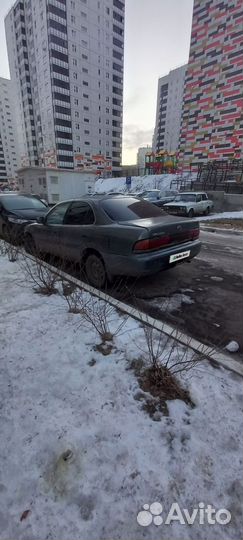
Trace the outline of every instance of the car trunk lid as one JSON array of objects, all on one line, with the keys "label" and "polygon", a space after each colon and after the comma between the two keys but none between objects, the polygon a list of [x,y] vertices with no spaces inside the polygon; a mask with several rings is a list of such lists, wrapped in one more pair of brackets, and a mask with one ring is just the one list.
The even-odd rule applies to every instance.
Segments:
[{"label": "car trunk lid", "polygon": [[121,225],[128,225],[141,228],[141,234],[138,242],[134,246],[134,251],[152,251],[175,245],[179,245],[191,241],[196,240],[199,236],[199,224],[197,221],[189,220],[183,220],[171,216],[166,215],[162,218],[160,217],[133,220],[119,223]]}]

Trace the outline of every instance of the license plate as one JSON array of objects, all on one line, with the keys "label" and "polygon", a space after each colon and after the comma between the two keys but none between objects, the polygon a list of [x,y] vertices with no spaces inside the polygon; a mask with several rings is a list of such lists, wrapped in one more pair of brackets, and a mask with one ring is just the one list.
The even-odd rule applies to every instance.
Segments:
[{"label": "license plate", "polygon": [[189,257],[190,253],[190,249],[189,251],[186,251],[181,253],[175,254],[170,256],[169,261],[171,263],[176,262],[185,258]]}]

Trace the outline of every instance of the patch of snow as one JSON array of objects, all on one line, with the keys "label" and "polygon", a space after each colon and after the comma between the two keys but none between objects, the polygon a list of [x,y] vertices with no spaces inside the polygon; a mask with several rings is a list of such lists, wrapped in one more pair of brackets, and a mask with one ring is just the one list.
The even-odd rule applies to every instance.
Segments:
[{"label": "patch of snow", "polygon": [[187,295],[185,294],[176,293],[169,297],[161,297],[150,300],[150,304],[160,309],[160,311],[169,313],[177,310],[180,309],[183,304],[193,304],[194,300]]},{"label": "patch of snow", "polygon": [[[124,193],[129,191],[136,192],[152,189],[159,189],[162,191],[166,191],[170,190],[171,182],[178,179],[178,175],[174,174],[162,174],[160,175],[156,175],[134,176],[131,177],[131,186],[128,190],[128,187],[126,183],[126,177],[111,178],[103,179],[98,179],[95,184],[95,191],[98,193],[106,193],[114,191],[124,192]],[[196,180],[197,175],[193,172],[189,180],[193,181]],[[171,189],[175,189],[173,185]],[[188,177],[188,174],[184,176]]]},{"label": "patch of snow", "polygon": [[210,276],[210,279],[214,281],[219,282],[223,281],[223,278],[218,276]]},{"label": "patch of snow", "polygon": [[232,341],[228,343],[226,347],[227,350],[232,353],[237,352],[238,352],[240,347],[239,348],[239,344],[235,341]]},{"label": "patch of snow", "polygon": [[226,219],[243,219],[243,211],[231,211],[227,212],[224,212],[215,214],[211,213],[211,214],[207,216],[203,216],[196,218],[198,222],[199,221],[208,221]]},{"label": "patch of snow", "polygon": [[[1,406],[0,437],[1,468],[0,475],[0,534],[2,539],[49,539],[67,540],[73,538],[96,540],[103,538],[131,540],[144,538],[144,528],[137,523],[137,515],[144,505],[160,502],[167,513],[173,501],[190,511],[202,501],[217,508],[228,508],[232,513],[232,521],[227,525],[199,525],[198,520],[192,525],[184,525],[174,522],[172,527],[161,525],[159,530],[153,523],[146,529],[146,540],[155,540],[159,537],[181,540],[233,540],[240,537],[242,522],[242,417],[243,399],[241,379],[222,369],[216,370],[206,361],[181,379],[196,406],[192,408],[179,400],[168,402],[169,416],[157,415],[154,422],[142,408],[142,403],[135,398],[140,389],[137,379],[130,367],[130,362],[140,357],[145,347],[143,330],[138,322],[129,317],[122,334],[115,339],[115,348],[109,356],[104,356],[93,348],[98,341],[93,331],[83,326],[80,315],[68,313],[66,301],[58,294],[49,297],[36,295],[26,284],[19,266],[0,257],[1,285],[0,330],[1,334],[0,395]],[[123,319],[115,312],[114,328]],[[176,357],[183,347],[177,344]],[[168,341],[165,337],[165,355]]]}]

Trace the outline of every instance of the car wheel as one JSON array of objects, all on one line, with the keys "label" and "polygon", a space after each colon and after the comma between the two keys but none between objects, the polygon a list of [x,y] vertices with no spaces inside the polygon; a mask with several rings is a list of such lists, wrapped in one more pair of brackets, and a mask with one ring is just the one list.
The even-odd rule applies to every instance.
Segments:
[{"label": "car wheel", "polygon": [[24,239],[24,245],[26,252],[32,255],[34,255],[36,252],[36,248],[35,243],[33,237],[29,234],[27,234]]},{"label": "car wheel", "polygon": [[210,211],[210,207],[207,207],[204,213],[205,215],[209,215]]},{"label": "car wheel", "polygon": [[87,257],[87,258],[85,262],[85,272],[88,280],[90,284],[91,285],[95,287],[102,288],[105,286],[107,280],[107,276],[104,264],[101,258],[98,254],[92,253]]},{"label": "car wheel", "polygon": [[193,218],[194,216],[194,210],[193,209],[190,209],[189,213],[188,211],[188,216],[189,218]]}]

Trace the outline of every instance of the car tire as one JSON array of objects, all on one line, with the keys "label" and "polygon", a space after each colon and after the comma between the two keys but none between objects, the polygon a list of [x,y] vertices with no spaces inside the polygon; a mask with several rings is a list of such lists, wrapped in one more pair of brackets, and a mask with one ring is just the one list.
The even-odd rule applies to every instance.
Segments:
[{"label": "car tire", "polygon": [[204,213],[205,215],[209,215],[210,211],[210,207],[207,207]]},{"label": "car tire", "polygon": [[190,209],[188,213],[188,217],[191,218],[195,217],[194,216],[194,210],[192,209]]},{"label": "car tire", "polygon": [[33,238],[30,234],[26,234],[24,238],[24,243],[25,251],[30,254],[32,255],[36,254],[36,248],[35,243]]},{"label": "car tire", "polygon": [[94,286],[92,287],[102,288],[106,285],[107,281],[107,276],[105,266],[103,261],[101,257],[96,253],[90,253],[87,257],[84,265],[86,276],[90,285]]}]

